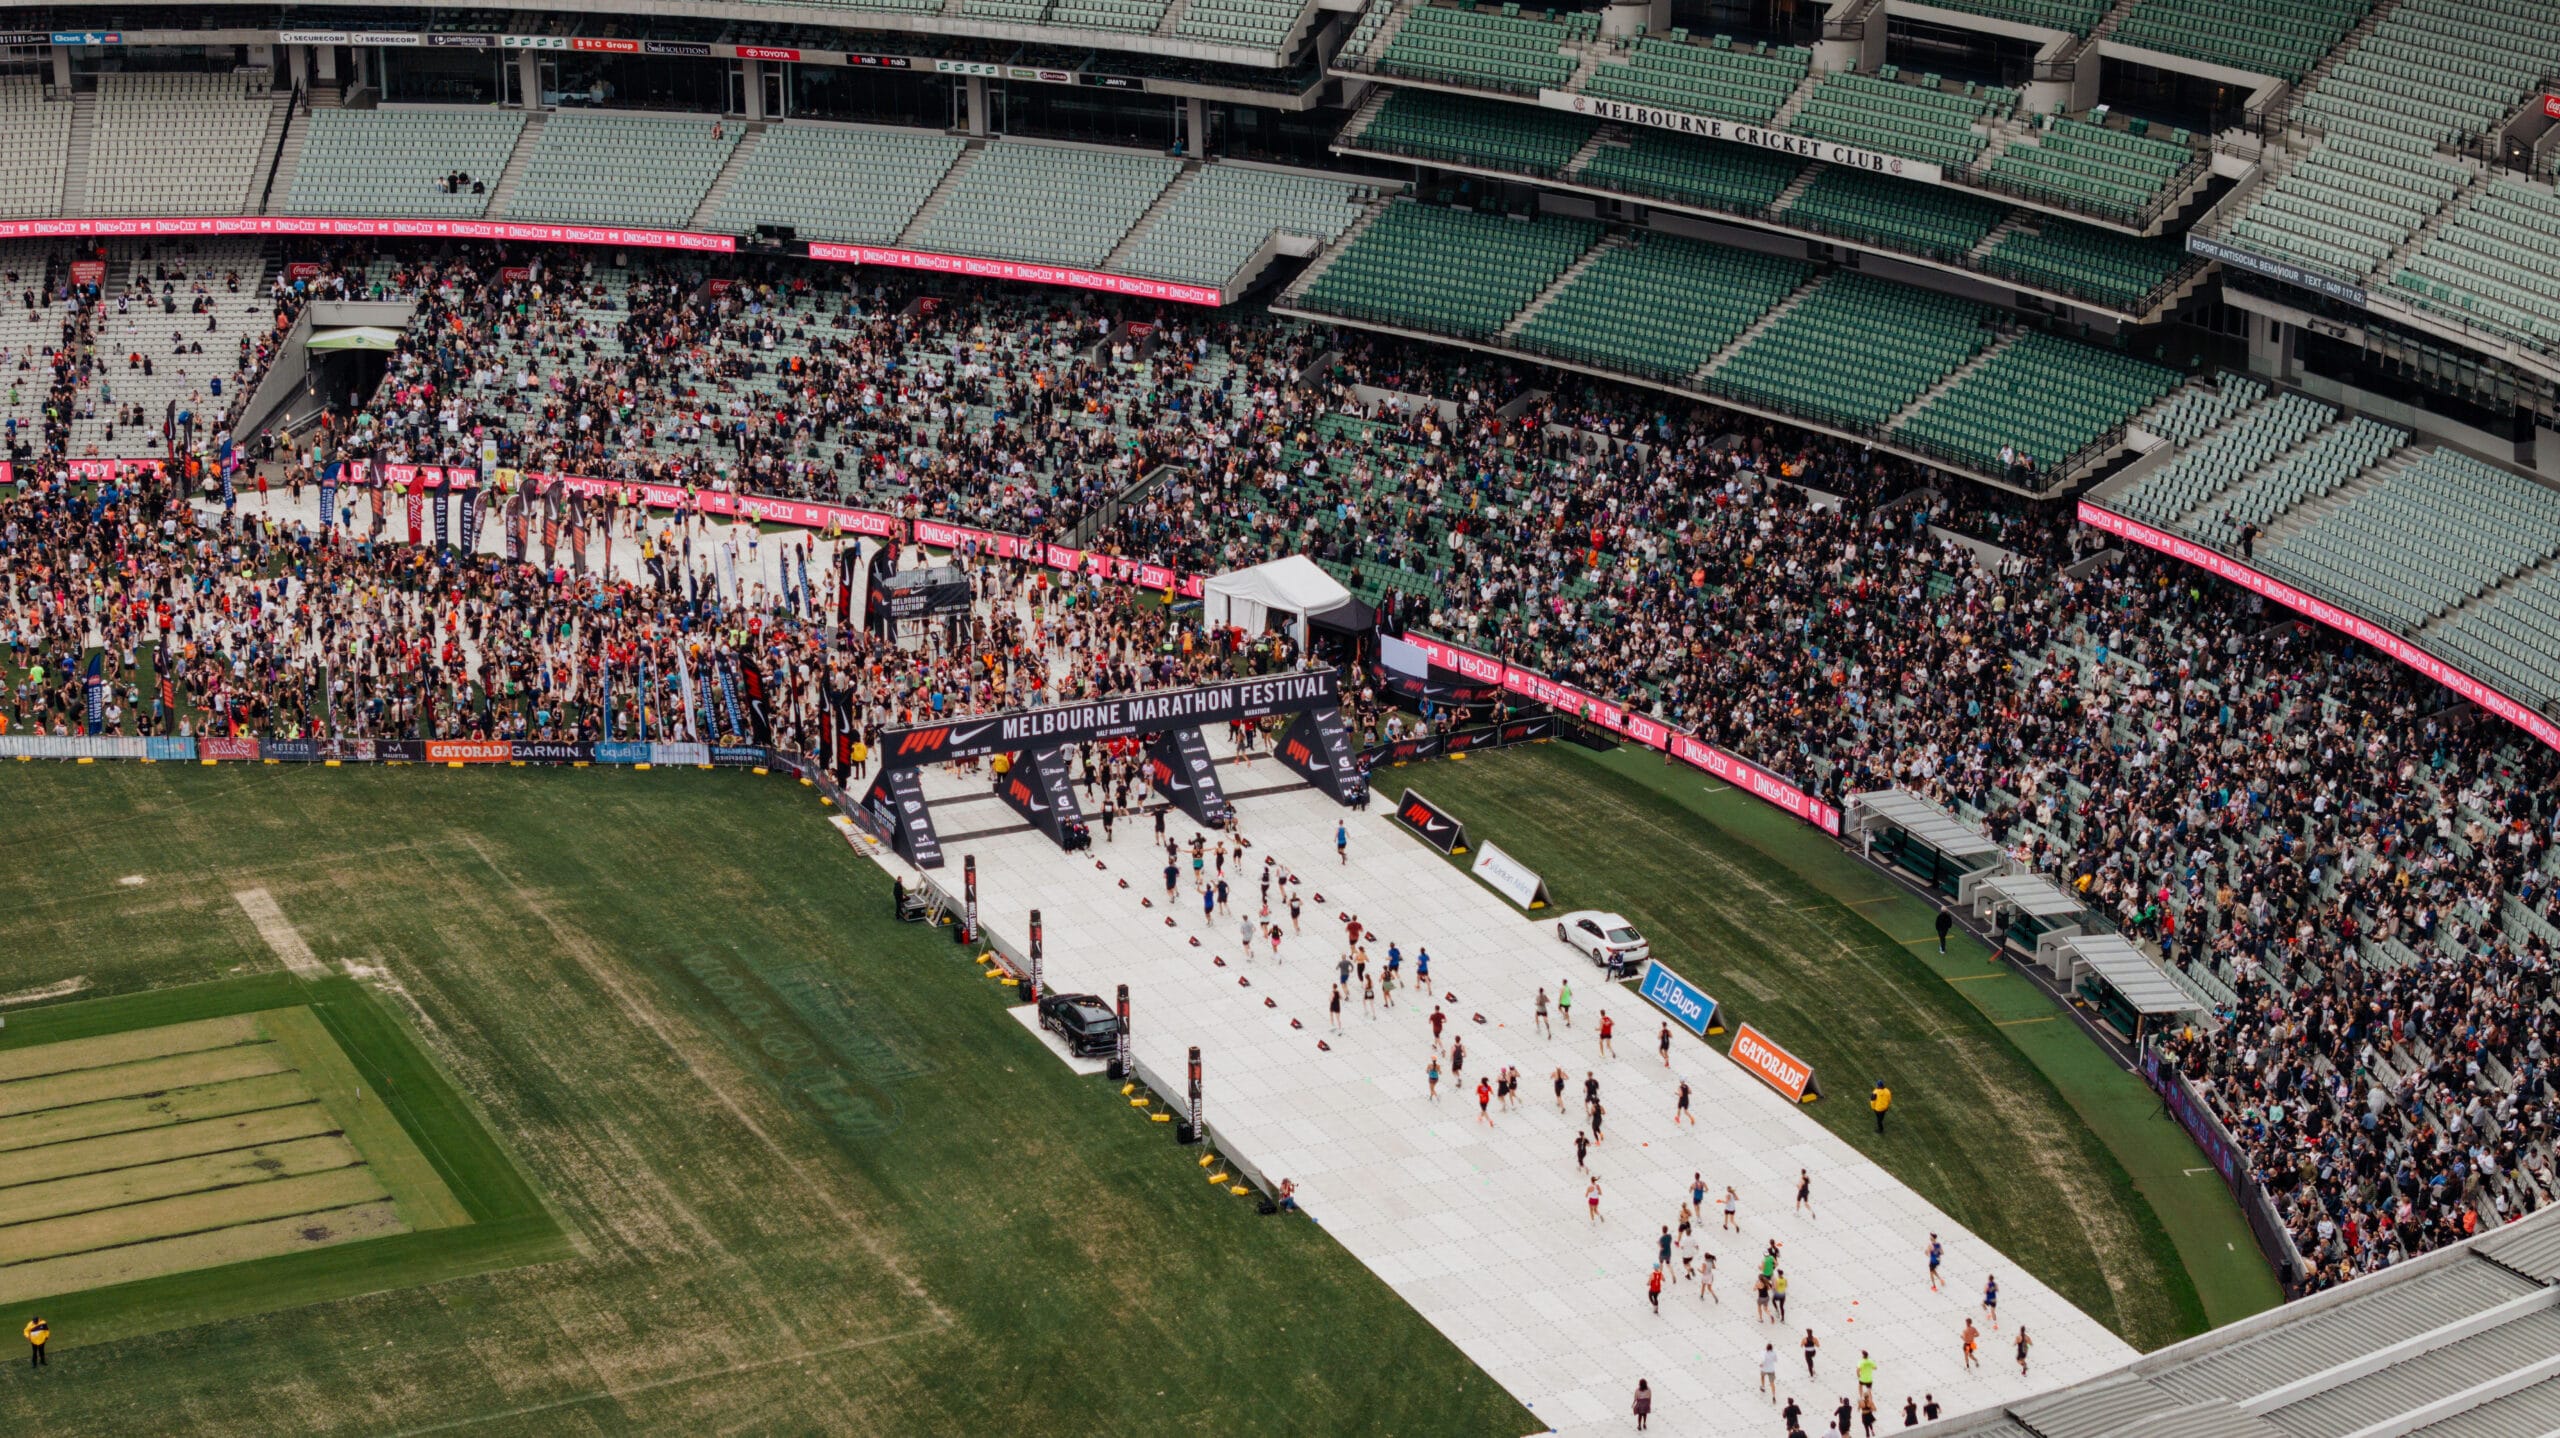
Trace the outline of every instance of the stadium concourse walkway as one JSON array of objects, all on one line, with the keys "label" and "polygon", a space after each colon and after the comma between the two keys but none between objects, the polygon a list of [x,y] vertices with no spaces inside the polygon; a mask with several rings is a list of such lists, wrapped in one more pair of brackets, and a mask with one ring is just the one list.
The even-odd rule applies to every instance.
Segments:
[{"label": "stadium concourse walkway", "polygon": [[[1293,1179],[1307,1212],[1549,1425],[1563,1431],[1618,1432],[1639,1376],[1654,1387],[1656,1432],[1697,1435],[1759,1432],[1777,1419],[1757,1387],[1764,1345],[1778,1347],[1780,1390],[1822,1413],[1849,1391],[1861,1349],[1879,1363],[1878,1402],[1897,1415],[1903,1394],[1929,1392],[1957,1412],[2091,1375],[2131,1359],[2135,1351],[1709,1046],[1677,1031],[1667,1069],[1654,1052],[1658,1013],[1557,944],[1550,921],[1523,917],[1392,822],[1385,804],[1348,814],[1271,761],[1221,770],[1253,849],[1238,873],[1235,912],[1206,924],[1189,880],[1168,906],[1161,853],[1145,820],[1122,825],[1116,842],[1069,855],[1013,818],[978,780],[933,771],[924,782],[947,840],[941,879],[956,888],[963,855],[977,859],[982,922],[1019,946],[1032,909],[1043,912],[1046,980],[1054,990],[1132,991],[1134,1044],[1150,1070],[1180,1075],[1188,1045],[1203,1049],[1207,1114],[1227,1143],[1271,1180]],[[1718,1304],[1674,1280],[1656,1317],[1644,1295],[1659,1230],[1674,1218],[1693,1173],[1740,1190],[1740,1236],[1703,1222],[1699,1239],[1720,1257]],[[1432,952],[1432,997],[1410,991],[1372,1020],[1349,1001],[1341,1035],[1329,1032],[1326,1001],[1349,913],[1374,931],[1373,966],[1390,943]],[[1266,854],[1304,877],[1304,932],[1283,938],[1280,960],[1241,957],[1237,915],[1258,907],[1255,874]],[[1588,1219],[1573,1150],[1584,1073],[1600,1078],[1608,1141],[1591,1152],[1606,1222]],[[1775,1238],[1791,1285],[1786,1324],[1755,1323],[1750,1292],[1759,1254]],[[1468,1050],[1463,1082],[1444,1077],[1436,1104],[1425,1093],[1434,1000]],[[2002,1333],[1984,1332],[1984,1364],[1966,1373],[1956,1335],[1978,1307],[1986,1272],[2000,1277]],[[1513,1064],[1527,1083],[1523,1109],[1479,1123],[1472,1085]],[[1543,1039],[1530,1026],[1534,993],[1563,978],[1576,988],[1575,1026]],[[2033,1330],[2035,1373],[2021,1379],[2005,1343],[2021,1322]],[[1923,1255],[1932,1232],[1946,1243],[1947,1290],[1929,1292]],[[1810,1171],[1817,1218],[1791,1211],[1798,1170]],[[1820,1377],[1805,1381],[1800,1343],[1810,1328],[1822,1343]],[[1672,1127],[1681,1080],[1693,1085],[1697,1127]],[[1618,1057],[1595,1056],[1601,1009],[1616,1018]],[[1556,1113],[1548,1073],[1566,1067],[1572,1115]],[[1351,865],[1336,862],[1335,824],[1347,818]],[[1193,826],[1176,811],[1169,833],[1187,845]]]},{"label": "stadium concourse walkway", "polygon": [[1992,968],[1989,948],[1966,927],[1956,929],[1945,957],[1934,952],[1934,905],[1813,830],[1747,794],[1631,745],[1599,754],[1561,744],[1556,751],[1628,778],[1660,793],[1712,826],[1750,845],[1910,948],[1930,968],[2002,1028],[2003,1033],[2046,1077],[2123,1166],[2158,1217],[2195,1286],[2209,1326],[2219,1327],[2281,1304],[2283,1295],[2230,1191],[2181,1127],[2161,1113],[2158,1097],[2079,1024],[2057,1016],[2057,1000],[2031,969],[2012,964]]}]

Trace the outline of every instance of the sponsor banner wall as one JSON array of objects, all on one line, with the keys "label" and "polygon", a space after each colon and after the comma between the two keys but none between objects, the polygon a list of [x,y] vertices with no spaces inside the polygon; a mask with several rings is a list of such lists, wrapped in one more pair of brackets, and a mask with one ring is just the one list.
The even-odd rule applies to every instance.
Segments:
[{"label": "sponsor banner wall", "polygon": [[[1839,810],[1769,771],[1655,720],[1526,669],[1423,635],[1407,635],[1407,640],[1424,654],[1430,665],[1538,702],[1632,742],[1670,753],[1673,757],[1735,785],[1836,837],[1842,829]],[[1396,753],[1401,745],[1389,745],[1383,756],[1392,760],[1426,755]]]},{"label": "sponsor banner wall", "polygon": [[817,242],[808,247],[812,259],[936,272],[972,277],[1054,285],[1212,307],[1224,304],[1223,292],[1215,288],[1063,267],[899,249]]},{"label": "sponsor banner wall", "polygon": [[2520,728],[2547,746],[2560,749],[2560,723],[2464,672],[2404,638],[2349,611],[2298,590],[2221,551],[2190,542],[2083,501],[2076,512],[2080,521],[2228,580],[2377,649],[2470,702]]},{"label": "sponsor banner wall", "polygon": [[649,761],[654,765],[678,766],[683,765],[700,766],[711,762],[711,746],[698,742],[651,743]]},{"label": "sponsor banner wall", "polygon": [[901,526],[895,515],[850,507],[715,490],[696,491],[689,502],[683,486],[598,479],[539,471],[526,477],[539,484],[559,483],[581,497],[611,497],[653,508],[675,509],[688,506],[713,516],[754,519],[823,530],[832,524],[848,534],[895,538]]},{"label": "sponsor banner wall", "polygon": [[713,745],[710,750],[710,762],[716,765],[747,767],[769,766],[772,752],[764,746],[738,745]]},{"label": "sponsor banner wall", "polygon": [[102,759],[137,759],[150,757],[146,740],[140,738],[31,735],[0,737],[0,757],[21,757],[64,760],[81,758]]},{"label": "sponsor banner wall", "polygon": [[1525,911],[1546,908],[1551,900],[1540,876],[1503,851],[1490,840],[1479,844],[1470,872]]},{"label": "sponsor banner wall", "polygon": [[593,746],[579,742],[537,741],[512,741],[509,745],[512,760],[533,763],[556,764],[586,762],[590,760]]},{"label": "sponsor banner wall", "polygon": [[1648,959],[1639,987],[1640,995],[1660,1008],[1676,1022],[1697,1036],[1704,1037],[1714,1024],[1718,1007],[1716,1001],[1657,960]]},{"label": "sponsor banner wall", "polygon": [[1747,1022],[1739,1025],[1730,1050],[1730,1057],[1782,1094],[1799,1103],[1818,1097],[1812,1067],[1767,1038]]},{"label": "sponsor banner wall", "polygon": [[197,758],[197,741],[191,737],[152,737],[145,740],[145,757],[156,761],[169,762],[190,762]]},{"label": "sponsor banner wall", "polygon": [[1539,105],[1608,121],[1670,130],[1686,135],[1761,148],[1793,157],[1892,177],[1935,184],[1944,182],[1944,173],[1940,165],[1750,124],[1692,114],[1686,112],[1550,89],[1539,92]]},{"label": "sponsor banner wall", "polygon": [[1397,806],[1395,818],[1444,855],[1466,852],[1467,838],[1462,822],[1411,788],[1406,788]]},{"label": "sponsor banner wall", "polygon": [[280,216],[210,217],[113,217],[0,221],[0,238],[85,238],[304,235],[342,237],[456,239],[606,245],[732,253],[737,245],[735,236],[658,229],[407,218],[343,218]]},{"label": "sponsor banner wall", "polygon": [[644,742],[605,742],[592,745],[592,763],[619,765],[653,762],[653,751],[657,746]]},{"label": "sponsor banner wall", "polygon": [[426,761],[436,763],[503,763],[515,758],[514,747],[509,741],[429,740],[424,743],[424,757]]},{"label": "sponsor banner wall", "polygon": [[427,741],[412,740],[378,740],[376,746],[377,757],[384,762],[422,762],[426,757]]},{"label": "sponsor banner wall", "polygon": [[219,760],[254,761],[262,758],[262,748],[259,740],[252,738],[225,738],[204,735],[197,740],[198,753],[201,758]]}]

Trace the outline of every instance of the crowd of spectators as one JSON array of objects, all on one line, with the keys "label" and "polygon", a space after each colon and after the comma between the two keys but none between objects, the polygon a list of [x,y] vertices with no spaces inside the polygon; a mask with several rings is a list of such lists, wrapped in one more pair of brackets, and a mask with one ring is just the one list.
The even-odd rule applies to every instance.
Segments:
[{"label": "crowd of spectators", "polygon": [[[1835,803],[1866,789],[1917,789],[1982,824],[2022,865],[2053,874],[2126,934],[2153,946],[2211,1010],[2169,1041],[2175,1059],[2244,1145],[2320,1287],[2560,1196],[2550,1166],[2556,759],[2407,671],[2251,596],[2151,556],[2115,555],[2060,508],[1966,487],[1846,441],[1498,360],[1243,315],[1176,314],[1048,293],[894,282],[788,265],[749,266],[726,282],[601,254],[338,254],[295,292],[415,298],[420,303],[374,401],[282,449],[291,472],[348,458],[468,462],[493,438],[504,465],[821,497],[1075,542],[1197,572],[1303,552],[1369,586],[1386,621],[1497,653],[1689,729]],[[696,548],[738,542],[700,521],[607,520],[656,567],[632,578],[452,561],[396,545],[313,546],[306,535],[214,521],[153,494],[106,505],[57,485],[19,501],[5,535],[20,664],[50,667],[16,707],[37,724],[66,722],[81,629],[100,613],[107,651],[135,673],[144,635],[167,634],[185,698],[165,718],[199,710],[258,727],[409,733],[424,717],[471,733],[594,733],[606,663],[646,676],[661,711],[680,668],[754,667],[777,732],[805,743],[822,705],[865,725],[1166,680],[1214,661],[1163,612],[1114,602],[1088,584],[1043,594],[1045,619],[992,607],[968,644],[920,655],[855,640],[829,649],[818,626],[773,596],[733,595],[699,578]],[[1044,580],[1005,566],[979,582],[1024,599]]]}]

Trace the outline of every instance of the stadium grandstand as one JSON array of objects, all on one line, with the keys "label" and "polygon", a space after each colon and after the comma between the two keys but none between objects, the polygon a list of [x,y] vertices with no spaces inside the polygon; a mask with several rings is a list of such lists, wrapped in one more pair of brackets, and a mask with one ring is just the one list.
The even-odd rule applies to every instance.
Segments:
[{"label": "stadium grandstand", "polygon": [[[2279,1307],[2123,1363],[2121,1344],[1949,1409],[1932,1436],[2488,1434],[2560,1432],[2546,1326],[2560,1268],[2560,394],[2560,3],[2548,0],[1661,0],[1552,6],[1443,0],[857,0],[609,12],[572,3],[530,11],[200,9],[83,14],[0,39],[0,535],[9,739],[293,743],[443,739],[612,746],[659,711],[680,652],[752,689],[752,750],[855,806],[851,737],[1055,695],[1024,655],[1074,636],[1111,656],[1057,661],[1101,694],[1201,677],[1209,584],[1276,563],[1319,576],[1366,687],[1351,715],[1385,746],[1481,705],[1688,766],[1931,917],[1964,915],[2023,996],[1993,1022],[2071,1034],[2162,1113]],[[740,589],[705,538],[651,529],[650,506],[762,522],[745,551],[836,549],[846,607],[865,555],[932,553],[972,572],[976,604],[1051,569],[1073,600],[843,657],[807,570]],[[442,582],[470,588],[469,630],[518,602],[557,620],[499,681],[415,649]],[[160,598],[204,647],[161,693],[76,677]],[[429,486],[487,497],[504,528],[391,542]],[[46,585],[139,583],[149,553],[185,582],[75,614]],[[1552,1380],[1503,1343],[1459,1340],[1515,1397]],[[1752,1407],[1666,1432],[1757,1433],[1775,1420]],[[668,623],[637,637],[593,618],[618,603]],[[1400,1295],[1438,1282],[1418,1263],[1385,1267]],[[661,666],[619,711],[613,672]]]}]

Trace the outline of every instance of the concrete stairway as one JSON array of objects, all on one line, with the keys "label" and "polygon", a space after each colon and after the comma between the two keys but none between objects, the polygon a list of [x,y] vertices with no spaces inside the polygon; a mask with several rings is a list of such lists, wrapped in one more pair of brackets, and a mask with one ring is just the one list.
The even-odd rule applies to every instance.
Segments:
[{"label": "concrete stairway", "polygon": [[725,198],[746,165],[768,127],[764,122],[753,122],[748,125],[688,221],[688,229],[698,232],[708,231]]},{"label": "concrete stairway", "polygon": [[947,203],[961,176],[969,170],[983,150],[985,142],[981,140],[970,140],[967,148],[954,162],[899,235],[897,243],[904,245]]},{"label": "concrete stairway", "polygon": [[82,91],[75,94],[65,153],[60,212],[66,216],[88,215],[88,178],[96,128],[96,91]]},{"label": "concrete stairway", "polygon": [[2016,335],[2004,336],[1979,352],[1926,389],[1887,422],[1885,429],[1889,432],[1898,429],[1915,414],[1958,385],[2016,341]]},{"label": "concrete stairway", "polygon": [[1142,236],[1152,229],[1174,202],[1178,196],[1197,182],[1204,169],[1198,161],[1190,161],[1185,164],[1184,172],[1162,191],[1109,253],[1099,268],[1108,270],[1117,268],[1139,242]]},{"label": "concrete stairway", "polygon": [[496,185],[492,187],[489,203],[483,213],[490,218],[503,218],[511,204],[538,143],[547,112],[537,111],[529,115]]},{"label": "concrete stairway", "polygon": [[1692,383],[1701,381],[1714,373],[1766,330],[1777,323],[1810,295],[1823,281],[1823,274],[1817,273],[1784,298],[1768,312],[1737,334],[1733,340],[1706,361],[1690,378]]},{"label": "concrete stairway", "polygon": [[1498,332],[1501,338],[1508,339],[1516,335],[1566,288],[1575,282],[1604,255],[1629,243],[1628,237],[1613,233],[1602,238],[1541,291]]}]

